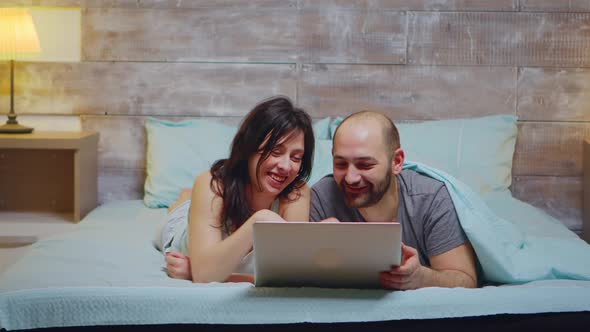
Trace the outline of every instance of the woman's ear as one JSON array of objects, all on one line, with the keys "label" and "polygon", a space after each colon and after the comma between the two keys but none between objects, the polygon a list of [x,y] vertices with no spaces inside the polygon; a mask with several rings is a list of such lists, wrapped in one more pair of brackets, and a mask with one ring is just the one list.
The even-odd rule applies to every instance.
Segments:
[{"label": "woman's ear", "polygon": [[392,161],[392,170],[393,174],[398,174],[402,171],[403,165],[405,158],[405,154],[402,148],[399,148],[394,151]]}]

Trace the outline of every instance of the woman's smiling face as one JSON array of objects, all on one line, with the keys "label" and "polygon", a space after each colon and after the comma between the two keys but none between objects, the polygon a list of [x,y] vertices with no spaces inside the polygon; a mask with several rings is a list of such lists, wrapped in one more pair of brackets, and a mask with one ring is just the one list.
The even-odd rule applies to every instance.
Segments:
[{"label": "woman's smiling face", "polygon": [[254,190],[271,193],[277,195],[289,185],[298,175],[304,153],[304,134],[300,129],[283,136],[272,149],[267,158],[261,162],[257,174],[257,166],[262,155],[263,148],[267,142],[267,138],[260,146],[258,152],[250,157],[248,163],[248,170],[251,184]]}]

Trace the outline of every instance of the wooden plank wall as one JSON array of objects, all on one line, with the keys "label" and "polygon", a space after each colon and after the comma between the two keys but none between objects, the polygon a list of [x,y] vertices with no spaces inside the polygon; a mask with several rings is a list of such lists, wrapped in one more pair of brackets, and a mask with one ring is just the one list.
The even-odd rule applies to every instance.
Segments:
[{"label": "wooden plank wall", "polygon": [[[141,197],[145,174],[145,134],[141,124],[146,116],[171,117],[206,117],[235,120],[244,115],[257,100],[279,93],[289,95],[316,118],[341,115],[362,109],[381,110],[395,120],[424,120],[479,116],[505,113],[519,115],[519,135],[514,162],[512,190],[515,196],[544,209],[575,231],[580,231],[582,204],[582,139],[590,135],[590,28],[590,1],[518,0],[243,0],[108,0],[6,0],[2,5],[82,6],[83,61],[79,63],[17,63],[16,106],[20,113],[80,115],[84,129],[100,131],[100,202]],[[8,103],[7,64],[0,65],[0,106]]]}]

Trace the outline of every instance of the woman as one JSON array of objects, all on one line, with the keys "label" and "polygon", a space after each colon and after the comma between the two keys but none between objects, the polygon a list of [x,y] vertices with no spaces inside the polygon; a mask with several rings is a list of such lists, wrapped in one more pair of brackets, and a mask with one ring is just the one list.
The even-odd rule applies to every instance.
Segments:
[{"label": "woman", "polygon": [[[311,171],[314,142],[311,120],[308,114],[296,107],[286,97],[274,97],[259,104],[246,116],[233,140],[229,158],[216,161],[210,170],[199,175],[195,180],[189,201],[181,202],[169,213],[169,220],[162,234],[174,234],[172,240],[163,242],[169,276],[176,278],[190,279],[194,282],[253,281],[250,253],[253,245],[252,226],[255,221],[307,221],[309,217],[310,190],[306,183]],[[189,222],[180,223],[174,227],[175,215],[183,215],[182,207],[189,210],[188,215]]]}]

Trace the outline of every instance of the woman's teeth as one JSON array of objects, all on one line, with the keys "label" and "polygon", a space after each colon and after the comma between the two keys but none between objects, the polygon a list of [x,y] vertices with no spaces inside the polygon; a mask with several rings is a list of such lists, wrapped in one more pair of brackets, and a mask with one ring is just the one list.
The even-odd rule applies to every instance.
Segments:
[{"label": "woman's teeth", "polygon": [[282,177],[272,174],[270,174],[270,177],[276,181],[281,182],[285,181],[286,177]]}]

